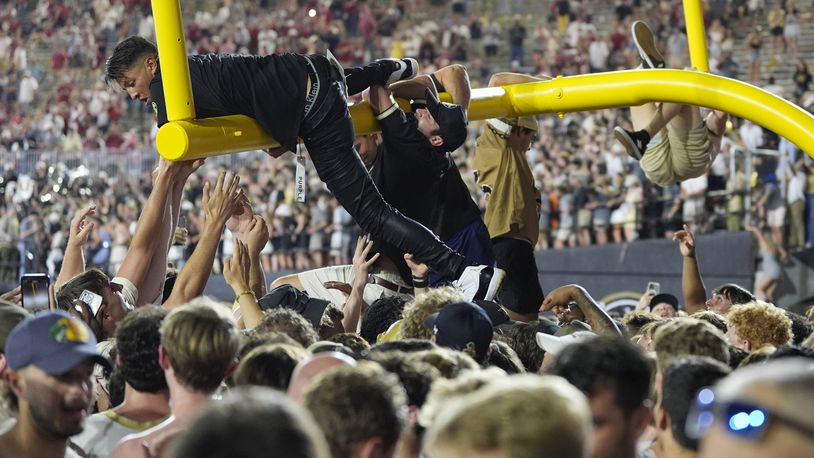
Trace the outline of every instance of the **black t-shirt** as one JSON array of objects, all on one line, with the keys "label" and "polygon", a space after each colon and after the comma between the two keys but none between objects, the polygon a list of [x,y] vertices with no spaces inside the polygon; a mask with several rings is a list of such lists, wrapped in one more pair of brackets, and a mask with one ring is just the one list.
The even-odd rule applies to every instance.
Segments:
[{"label": "black t-shirt", "polygon": [[[442,239],[446,240],[467,225],[480,218],[480,213],[467,188],[450,153],[442,154],[434,150],[424,135],[418,131],[415,117],[397,108],[393,113],[379,121],[382,131],[383,143],[379,146],[377,156],[371,171],[371,176],[386,202],[407,216],[423,224]],[[404,276],[402,252],[382,245],[377,248],[395,262]]]},{"label": "black t-shirt", "polygon": [[[261,56],[221,54],[191,55],[188,59],[196,115],[198,119],[240,114],[254,118],[268,134],[292,151],[296,148],[299,128],[304,113],[307,76],[307,63],[305,57],[299,54],[287,53]],[[159,67],[150,84],[150,90],[159,127],[168,121]]]}]

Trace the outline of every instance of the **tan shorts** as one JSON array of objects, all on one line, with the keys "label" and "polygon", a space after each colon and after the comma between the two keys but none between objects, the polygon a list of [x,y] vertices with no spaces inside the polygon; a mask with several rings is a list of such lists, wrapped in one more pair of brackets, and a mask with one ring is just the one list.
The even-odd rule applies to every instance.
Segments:
[{"label": "tan shorts", "polygon": [[661,186],[668,186],[703,175],[710,165],[713,152],[713,146],[710,140],[710,135],[705,124],[702,123],[685,133],[675,131],[667,128],[667,136],[660,132],[650,142],[640,164],[648,179]]}]

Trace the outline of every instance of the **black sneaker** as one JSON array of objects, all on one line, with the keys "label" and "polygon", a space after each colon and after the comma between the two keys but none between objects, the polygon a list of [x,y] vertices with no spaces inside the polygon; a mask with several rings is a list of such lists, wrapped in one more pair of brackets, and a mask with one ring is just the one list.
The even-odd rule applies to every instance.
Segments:
[{"label": "black sneaker", "polygon": [[394,69],[384,84],[388,85],[399,81],[408,80],[414,78],[418,73],[418,63],[416,59],[410,58],[396,59],[389,58],[385,59],[380,59],[375,62],[382,63],[393,63]]},{"label": "black sneaker", "polygon": [[644,21],[635,21],[632,25],[632,34],[635,45],[636,44],[641,61],[645,68],[665,68],[665,62],[663,56],[656,47],[654,35],[652,31]]},{"label": "black sneaker", "polygon": [[628,154],[639,162],[646,151],[650,138],[649,134],[644,130],[632,132],[617,126],[614,129],[614,136],[625,148]]}]

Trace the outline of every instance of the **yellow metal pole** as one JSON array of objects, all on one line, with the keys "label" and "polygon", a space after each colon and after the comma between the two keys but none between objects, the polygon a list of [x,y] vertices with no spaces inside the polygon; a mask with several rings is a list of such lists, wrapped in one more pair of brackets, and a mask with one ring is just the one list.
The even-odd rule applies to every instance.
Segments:
[{"label": "yellow metal pole", "polygon": [[691,66],[700,71],[705,72],[709,72],[709,68],[706,41],[702,10],[701,5],[701,0],[683,0],[683,4],[685,15],[686,30],[691,63]]},{"label": "yellow metal pole", "polygon": [[[584,111],[616,107],[636,106],[651,101],[683,103],[719,109],[754,122],[783,136],[814,157],[814,116],[795,105],[764,90],[737,80],[695,71],[664,69],[643,69],[561,77],[545,81],[473,90],[468,114],[470,121],[496,117]],[[240,115],[208,119],[166,123],[158,132],[157,145],[159,153],[168,160],[192,159],[279,146],[279,144],[266,134],[253,119]],[[357,134],[378,131],[378,126],[367,104],[358,104],[350,107]],[[448,94],[442,94],[442,99],[450,101]]]},{"label": "yellow metal pole", "polygon": [[195,118],[195,109],[189,72],[185,41],[185,36],[180,6],[180,0],[151,0],[155,26],[156,37],[160,63],[163,89],[166,102],[168,121],[191,120]]}]

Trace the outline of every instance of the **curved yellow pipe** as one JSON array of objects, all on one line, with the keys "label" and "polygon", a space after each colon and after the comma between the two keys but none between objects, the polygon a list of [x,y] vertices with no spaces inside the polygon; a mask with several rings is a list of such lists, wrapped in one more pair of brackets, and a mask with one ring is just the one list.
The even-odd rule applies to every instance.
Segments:
[{"label": "curved yellow pipe", "polygon": [[[814,156],[814,116],[795,105],[764,90],[740,81],[706,73],[683,70],[648,69],[611,72],[555,78],[547,81],[473,90],[469,113],[469,120],[487,119],[493,117],[572,112],[641,105],[650,101],[682,103],[719,109],[755,122],[790,140],[807,153]],[[170,160],[191,159],[280,146],[263,132],[254,120],[245,116],[228,116],[202,120],[169,122],[159,130],[157,144],[159,154]],[[365,103],[349,107],[357,133],[375,132],[378,127],[370,109]],[[443,93],[442,98],[448,100],[449,96]]]}]

